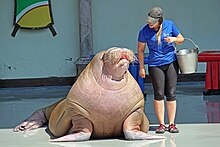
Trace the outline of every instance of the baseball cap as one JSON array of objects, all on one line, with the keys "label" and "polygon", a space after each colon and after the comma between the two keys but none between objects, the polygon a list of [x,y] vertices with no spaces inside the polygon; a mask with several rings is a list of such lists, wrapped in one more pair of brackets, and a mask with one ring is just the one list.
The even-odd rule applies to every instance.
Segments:
[{"label": "baseball cap", "polygon": [[163,18],[163,11],[159,6],[155,6],[157,7],[154,7],[149,11],[147,20],[149,21],[147,22],[152,22],[150,23],[155,24],[162,16]]}]

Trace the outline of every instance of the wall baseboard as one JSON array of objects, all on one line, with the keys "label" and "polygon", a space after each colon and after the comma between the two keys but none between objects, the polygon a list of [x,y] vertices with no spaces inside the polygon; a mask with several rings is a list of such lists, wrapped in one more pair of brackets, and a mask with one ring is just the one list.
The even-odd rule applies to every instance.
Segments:
[{"label": "wall baseboard", "polygon": [[21,87],[30,87],[47,86],[64,86],[73,85],[76,79],[76,77],[50,77],[46,78],[38,78],[22,79],[8,79],[0,80],[0,88],[4,88]]},{"label": "wall baseboard", "polygon": [[[58,77],[40,78],[20,79],[0,79],[0,88],[4,88],[21,87],[29,87],[46,86],[69,86],[73,85],[77,78],[76,76],[74,77]],[[192,74],[184,74],[186,75],[180,74],[178,77],[178,82],[190,82],[201,81],[205,81],[205,78],[206,74],[204,73],[196,73]],[[145,83],[150,83],[151,81],[151,80],[148,74],[144,80]]]}]

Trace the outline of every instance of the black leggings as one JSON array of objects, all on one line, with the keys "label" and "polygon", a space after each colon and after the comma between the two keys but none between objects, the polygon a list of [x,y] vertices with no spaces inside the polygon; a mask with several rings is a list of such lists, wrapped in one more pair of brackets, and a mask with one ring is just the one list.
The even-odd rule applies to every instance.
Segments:
[{"label": "black leggings", "polygon": [[154,92],[154,99],[157,100],[164,100],[164,94],[166,97],[167,101],[172,101],[176,100],[176,86],[178,73],[179,69],[177,61],[172,62],[172,63],[156,67],[150,67],[148,68],[149,74],[151,78],[153,86]]}]

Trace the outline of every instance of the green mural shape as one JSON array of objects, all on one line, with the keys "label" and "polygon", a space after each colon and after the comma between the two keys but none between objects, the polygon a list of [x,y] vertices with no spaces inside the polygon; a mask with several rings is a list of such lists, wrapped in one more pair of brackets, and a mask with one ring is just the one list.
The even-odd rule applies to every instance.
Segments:
[{"label": "green mural shape", "polygon": [[26,29],[36,29],[49,28],[54,36],[57,34],[54,28],[53,29],[53,24],[54,24],[52,16],[51,5],[50,0],[15,0],[15,9],[14,14],[15,12],[14,21],[14,25],[15,27],[11,35],[12,35],[14,38],[19,28]]}]

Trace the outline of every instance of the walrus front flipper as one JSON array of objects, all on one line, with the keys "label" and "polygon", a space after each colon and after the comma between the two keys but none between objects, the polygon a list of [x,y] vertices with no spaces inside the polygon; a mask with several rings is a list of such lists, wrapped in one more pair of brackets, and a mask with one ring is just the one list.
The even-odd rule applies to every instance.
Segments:
[{"label": "walrus front flipper", "polygon": [[140,131],[125,131],[124,134],[125,134],[125,138],[129,140],[152,140],[161,139],[165,139],[165,137],[163,136],[159,136],[148,134],[144,132]]},{"label": "walrus front flipper", "polygon": [[128,116],[124,122],[123,127],[124,135],[126,139],[131,140],[150,140],[161,139],[165,139],[165,137],[163,136],[157,136],[145,133],[149,130],[149,123],[147,118],[143,112],[143,111],[140,107],[139,109],[135,111]]},{"label": "walrus front flipper", "polygon": [[54,139],[50,139],[49,141],[54,142],[65,142],[80,141],[85,141],[90,139],[91,133],[87,133],[82,132],[78,133],[70,134]]},{"label": "walrus front flipper", "polygon": [[72,126],[69,130],[68,134],[64,136],[63,136],[53,139],[49,140],[52,142],[67,142],[78,141],[82,141],[89,140],[93,130],[92,122],[88,119],[81,115],[77,114],[72,117]]}]

